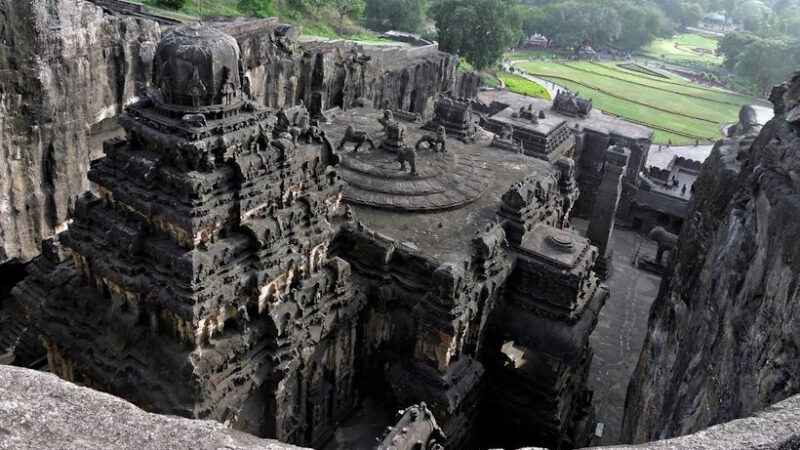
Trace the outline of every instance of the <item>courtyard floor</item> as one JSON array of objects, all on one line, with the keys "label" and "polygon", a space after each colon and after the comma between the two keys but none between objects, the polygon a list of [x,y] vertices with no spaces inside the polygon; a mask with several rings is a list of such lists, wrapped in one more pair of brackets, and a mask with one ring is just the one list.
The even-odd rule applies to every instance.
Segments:
[{"label": "courtyard floor", "polygon": [[[658,292],[661,277],[634,267],[631,263],[638,247],[641,254],[655,255],[655,244],[641,237],[637,232],[615,228],[612,235],[614,252],[611,275],[606,281],[610,289],[610,297],[601,311],[597,327],[590,338],[594,353],[589,382],[590,388],[594,390],[594,402],[597,409],[598,421],[604,423],[603,435],[598,444],[609,445],[618,443],[628,383],[635,367],[645,338],[650,307]],[[588,226],[588,221],[575,218],[572,223],[574,228],[584,234]]]}]

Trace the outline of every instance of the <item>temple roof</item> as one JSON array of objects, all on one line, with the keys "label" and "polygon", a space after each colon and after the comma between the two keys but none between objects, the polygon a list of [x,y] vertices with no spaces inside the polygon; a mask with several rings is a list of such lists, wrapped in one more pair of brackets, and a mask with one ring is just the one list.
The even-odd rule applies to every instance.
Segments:
[{"label": "temple roof", "polygon": [[158,43],[155,58],[156,81],[161,89],[161,94],[165,102],[174,105],[193,107],[221,104],[226,95],[233,95],[240,89],[239,60],[240,52],[236,40],[227,34],[199,23],[195,23],[174,28],[166,33]]}]

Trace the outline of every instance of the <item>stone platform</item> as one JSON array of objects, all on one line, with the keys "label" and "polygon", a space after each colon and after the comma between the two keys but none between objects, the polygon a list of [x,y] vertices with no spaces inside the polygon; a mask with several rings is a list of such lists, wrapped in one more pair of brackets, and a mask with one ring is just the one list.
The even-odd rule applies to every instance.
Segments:
[{"label": "stone platform", "polygon": [[[413,176],[408,169],[400,170],[397,154],[379,149],[384,136],[380,122],[383,112],[372,108],[354,108],[343,110],[337,108],[326,112],[327,122],[320,125],[334,146],[339,145],[348,124],[356,130],[367,132],[376,145],[375,149],[364,143],[356,153],[351,142],[338,152],[342,162],[336,167],[337,173],[347,184],[343,194],[344,200],[351,205],[358,220],[370,229],[394,239],[406,247],[415,251],[425,249],[426,255],[440,262],[460,261],[472,252],[471,237],[496,221],[496,214],[502,204],[501,197],[515,181],[527,177],[546,179],[556,176],[556,168],[545,161],[514,152],[491,147],[491,135],[486,132],[476,137],[475,142],[466,143],[455,137],[447,136],[447,153],[435,152],[423,145],[417,153],[416,168],[419,175]],[[422,124],[399,120],[405,127],[405,146],[413,148],[420,137],[434,132],[423,129]]]},{"label": "stone platform", "polygon": [[[366,132],[375,143],[374,150],[366,143],[353,152],[354,144],[349,143],[340,151],[342,161],[336,171],[348,185],[343,198],[350,203],[384,209],[421,212],[451,209],[465,205],[480,198],[494,181],[495,175],[484,148],[478,145],[469,145],[448,136],[447,152],[438,152],[423,144],[415,153],[417,174],[412,174],[408,164],[402,169],[396,153],[380,147],[386,136],[379,121],[382,113],[378,110],[357,108],[344,111],[337,109],[328,112],[329,121],[321,126],[335,146],[343,138],[345,126],[351,124],[355,130]],[[422,129],[417,123],[398,121],[405,129],[405,146],[412,149],[422,136],[432,133]]]},{"label": "stone platform", "polygon": [[426,211],[458,207],[473,201],[482,195],[494,175],[487,162],[478,152],[467,150],[457,152],[441,153],[424,150],[417,152],[416,163],[418,174],[412,176],[408,170],[401,170],[396,155],[380,149],[366,151],[350,152],[344,155],[337,172],[349,185],[343,197],[349,202],[375,207],[414,211]]}]

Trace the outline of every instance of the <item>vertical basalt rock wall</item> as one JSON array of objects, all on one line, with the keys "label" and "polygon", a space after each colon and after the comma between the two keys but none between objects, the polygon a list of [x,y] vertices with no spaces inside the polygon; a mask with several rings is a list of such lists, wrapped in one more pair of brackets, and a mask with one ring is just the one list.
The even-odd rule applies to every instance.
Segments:
[{"label": "vertical basalt rock wall", "polygon": [[800,299],[798,292],[800,276],[800,76],[799,71],[788,84],[775,90],[773,96],[776,114],[756,138],[728,138],[719,142],[705,164],[695,186],[696,192],[679,243],[650,314],[648,335],[629,389],[623,426],[623,440],[638,442],[691,433],[708,426],[748,415],[800,391]]},{"label": "vertical basalt rock wall", "polygon": [[273,108],[295,104],[302,100],[314,109],[314,96],[321,95],[324,109],[337,107],[348,108],[363,100],[365,105],[413,112],[425,116],[432,116],[434,101],[439,94],[448,93],[457,97],[475,97],[482,82],[482,77],[471,72],[458,73],[457,69],[459,62],[456,56],[439,51],[435,44],[426,47],[409,49],[395,48],[363,48],[360,44],[347,41],[321,42],[304,42],[292,46],[300,29],[289,25],[262,23],[262,27],[273,31],[256,33],[241,33],[242,25],[225,26],[225,31],[237,38],[243,51],[243,66],[252,88],[251,93],[266,105]]},{"label": "vertical basalt rock wall", "polygon": [[92,155],[90,140],[92,128],[117,115],[123,106],[146,91],[152,51],[161,31],[155,22],[105,15],[101,9],[81,0],[50,0],[16,1],[0,1],[0,151],[0,263],[12,260],[24,262],[38,254],[41,239],[53,233],[66,218],[71,199],[89,186],[86,177]]}]

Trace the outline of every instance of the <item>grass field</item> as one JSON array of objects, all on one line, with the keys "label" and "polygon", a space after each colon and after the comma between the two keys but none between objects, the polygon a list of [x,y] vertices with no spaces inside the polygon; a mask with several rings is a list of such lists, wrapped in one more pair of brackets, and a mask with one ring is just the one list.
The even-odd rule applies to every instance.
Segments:
[{"label": "grass field", "polygon": [[669,39],[659,39],[646,46],[641,49],[641,53],[656,59],[677,62],[685,61],[700,62],[718,65],[722,63],[722,58],[717,56],[715,52],[717,45],[717,40],[695,34],[690,33],[678,35]]},{"label": "grass field", "polygon": [[655,143],[666,143],[669,139],[675,144],[691,144],[697,139],[710,142],[721,137],[720,127],[723,123],[736,122],[741,105],[760,102],[750,97],[717,90],[685,81],[672,75],[665,78],[649,75],[624,68],[613,62],[601,63],[585,61],[535,61],[518,63],[515,67],[579,93],[584,97],[591,98],[595,107],[608,113],[650,126],[656,131]]},{"label": "grass field", "polygon": [[537,83],[521,76],[507,72],[501,71],[496,74],[498,78],[503,81],[507,90],[532,97],[547,99],[547,100],[551,99],[548,91],[544,87]]}]

